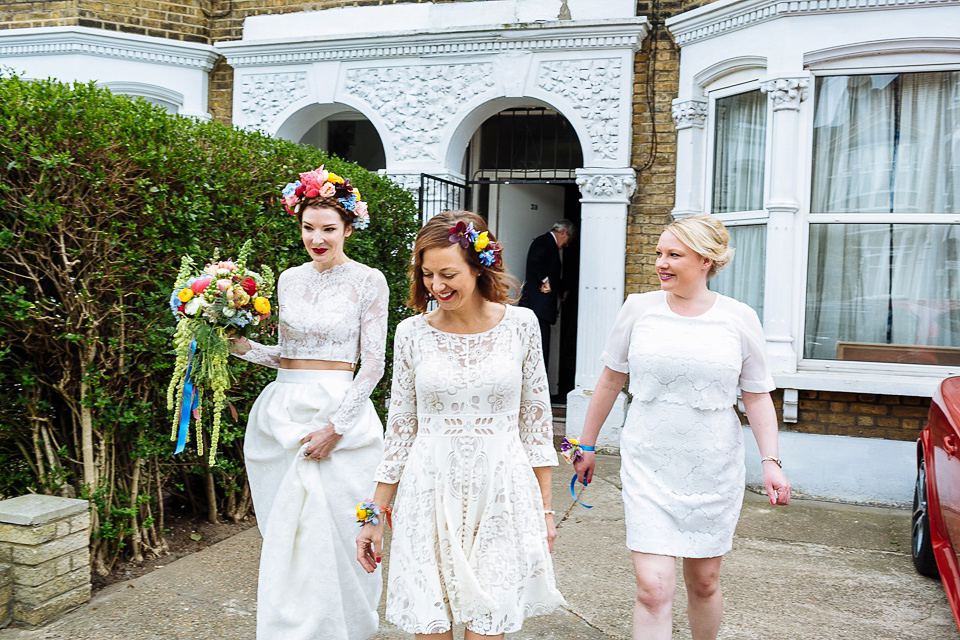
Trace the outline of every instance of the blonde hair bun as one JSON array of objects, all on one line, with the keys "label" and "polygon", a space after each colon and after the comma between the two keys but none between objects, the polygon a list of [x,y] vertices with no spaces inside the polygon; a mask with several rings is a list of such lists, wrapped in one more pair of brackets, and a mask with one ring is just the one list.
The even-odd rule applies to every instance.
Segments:
[{"label": "blonde hair bun", "polygon": [[665,231],[670,231],[680,241],[698,254],[711,260],[712,264],[708,273],[708,277],[713,276],[732,260],[735,250],[729,246],[730,235],[721,221],[709,214],[699,213],[676,220],[665,227]]}]

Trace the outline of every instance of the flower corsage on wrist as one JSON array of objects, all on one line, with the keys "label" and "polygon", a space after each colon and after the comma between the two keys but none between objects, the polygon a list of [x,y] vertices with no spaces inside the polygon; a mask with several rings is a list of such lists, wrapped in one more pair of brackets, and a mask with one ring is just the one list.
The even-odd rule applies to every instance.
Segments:
[{"label": "flower corsage on wrist", "polygon": [[579,444],[578,439],[574,438],[569,439],[564,437],[561,442],[561,454],[566,461],[572,464],[583,458],[583,452],[595,452],[595,446],[583,445]]},{"label": "flower corsage on wrist", "polygon": [[[560,448],[562,457],[569,463],[573,464],[582,459],[584,452],[595,452],[595,446],[587,445],[581,445],[576,438],[569,438],[564,437],[561,442]],[[576,501],[587,509],[592,508],[592,505],[587,505],[580,500],[575,489],[578,476],[576,472],[571,479],[570,486],[570,490],[571,494]]]},{"label": "flower corsage on wrist", "polygon": [[377,505],[371,500],[359,502],[356,507],[357,521],[361,527],[368,523],[372,523],[375,527],[379,525],[381,517],[385,517],[388,525],[392,528],[392,508]]}]

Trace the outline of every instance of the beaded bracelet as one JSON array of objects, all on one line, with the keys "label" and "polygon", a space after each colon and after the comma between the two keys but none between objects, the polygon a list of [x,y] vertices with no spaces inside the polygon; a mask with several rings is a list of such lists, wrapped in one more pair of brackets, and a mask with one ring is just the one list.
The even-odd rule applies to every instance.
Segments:
[{"label": "beaded bracelet", "polygon": [[380,517],[385,515],[388,526],[392,527],[392,508],[377,505],[371,500],[363,502],[359,502],[356,507],[357,521],[361,527],[370,522],[375,526],[379,525]]}]

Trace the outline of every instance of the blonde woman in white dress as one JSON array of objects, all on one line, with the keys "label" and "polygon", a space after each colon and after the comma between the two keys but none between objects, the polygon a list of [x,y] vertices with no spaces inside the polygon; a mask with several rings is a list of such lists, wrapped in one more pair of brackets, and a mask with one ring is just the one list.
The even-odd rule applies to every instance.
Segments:
[{"label": "blonde woman in white dress", "polygon": [[[393,384],[383,459],[376,473],[375,505],[386,508],[396,494],[385,618],[420,640],[453,638],[452,624],[464,623],[466,639],[495,638],[520,629],[525,618],[550,612],[565,603],[555,584],[551,553],[556,532],[551,504],[551,467],[558,463],[552,440],[552,418],[537,318],[530,310],[506,304],[510,287],[498,247],[481,217],[465,212],[448,212],[432,218],[417,235],[411,272],[411,307],[422,313],[401,322],[396,331]],[[381,559],[384,518],[365,524],[357,538],[357,558],[366,571],[373,571]],[[436,299],[437,309],[426,314],[428,298]]]},{"label": "blonde woman in white dress", "polygon": [[384,373],[389,290],[382,272],[349,259],[343,249],[348,236],[367,225],[366,207],[348,181],[321,168],[304,174],[284,191],[288,214],[296,216],[309,262],[284,271],[279,278],[279,345],[267,346],[243,339],[235,341],[233,352],[243,359],[278,369],[277,379],[265,388],[251,410],[244,443],[245,461],[258,523],[263,538],[258,587],[257,640],[364,640],[374,634],[378,626],[377,608],[383,586],[380,574],[368,575],[353,562],[357,527],[354,510],[357,495],[371,492],[373,475],[382,454],[382,425],[368,397]]},{"label": "blonde woman in white dress", "polygon": [[[766,364],[764,335],[757,315],[749,306],[707,289],[707,279],[732,258],[728,232],[716,218],[702,213],[669,224],[658,239],[655,266],[662,290],[628,297],[619,314],[602,357],[605,366],[589,404],[580,444],[594,447],[598,433],[629,373],[632,400],[621,439],[621,472],[628,547],[631,551],[637,586],[633,620],[633,639],[670,639],[677,556],[683,558],[683,577],[687,588],[689,624],[694,640],[716,639],[722,616],[722,597],[718,578],[723,554],[730,550],[741,507],[745,475],[742,430],[734,408],[738,386],[762,459],[764,486],[772,505],[787,505],[791,488],[779,461],[777,419],[769,392],[775,388]],[[574,465],[579,476],[589,483],[597,460],[590,450]]]}]

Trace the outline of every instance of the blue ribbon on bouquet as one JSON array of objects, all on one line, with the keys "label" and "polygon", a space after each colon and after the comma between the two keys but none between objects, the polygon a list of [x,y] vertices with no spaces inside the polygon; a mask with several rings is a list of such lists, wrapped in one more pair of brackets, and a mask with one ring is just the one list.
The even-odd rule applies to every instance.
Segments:
[{"label": "blue ribbon on bouquet", "polygon": [[181,403],[179,428],[176,448],[174,453],[179,454],[184,450],[188,431],[190,418],[192,413],[198,406],[198,394],[196,394],[192,380],[192,366],[194,357],[196,350],[196,341],[192,339],[191,344],[183,396]]},{"label": "blue ribbon on bouquet", "polygon": [[[570,486],[570,490],[571,494],[575,501],[587,509],[592,508],[592,505],[588,505],[582,502],[579,498],[575,490],[576,483],[578,478],[578,474],[574,474],[571,479]],[[586,484],[583,486],[587,486]]]}]

